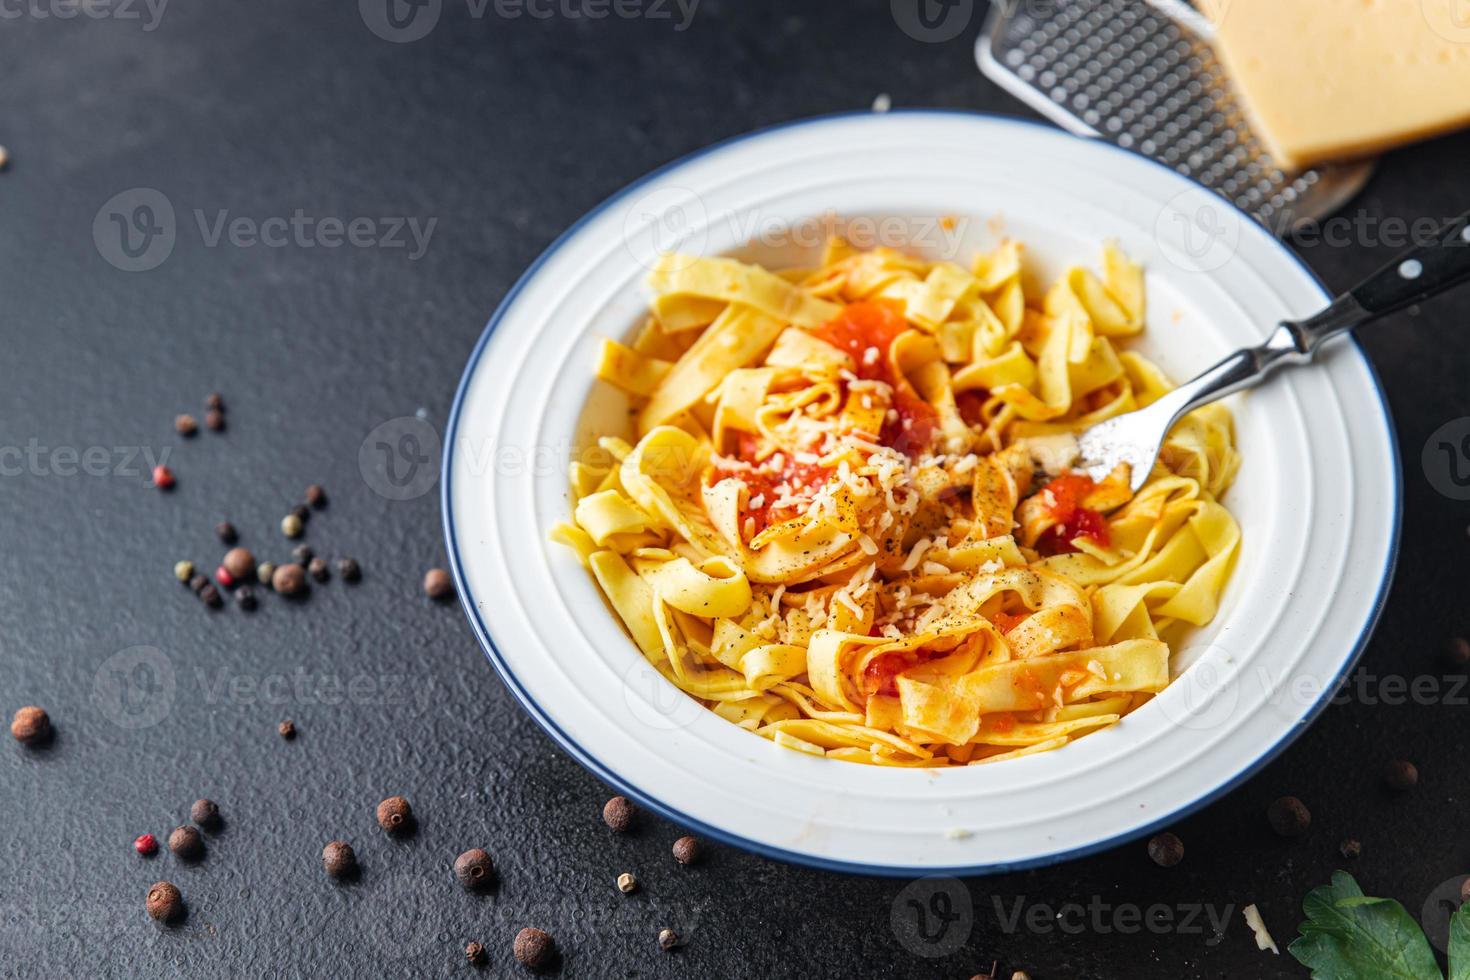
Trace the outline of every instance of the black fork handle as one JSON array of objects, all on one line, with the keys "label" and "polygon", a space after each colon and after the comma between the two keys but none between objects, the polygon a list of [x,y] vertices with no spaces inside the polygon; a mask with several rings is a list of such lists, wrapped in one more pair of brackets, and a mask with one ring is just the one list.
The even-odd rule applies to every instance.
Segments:
[{"label": "black fork handle", "polygon": [[1332,302],[1327,308],[1306,319],[1284,324],[1291,330],[1298,354],[1309,355],[1325,340],[1427,299],[1470,280],[1470,211],[1445,224],[1435,235],[1433,241],[1409,249]]}]

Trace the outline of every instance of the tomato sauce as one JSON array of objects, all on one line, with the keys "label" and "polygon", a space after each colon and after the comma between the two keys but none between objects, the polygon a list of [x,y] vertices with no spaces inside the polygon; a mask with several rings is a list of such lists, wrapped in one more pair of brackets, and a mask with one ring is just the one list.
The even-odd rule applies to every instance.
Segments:
[{"label": "tomato sauce", "polygon": [[869,696],[879,695],[897,696],[896,677],[902,672],[932,659],[933,655],[927,651],[921,650],[897,651],[881,654],[870,661],[863,671],[864,692]]},{"label": "tomato sauce", "polygon": [[1104,516],[1098,511],[1085,507],[1082,502],[1095,487],[1094,481],[1082,474],[1067,473],[1055,478],[1042,487],[1042,493],[1051,492],[1051,502],[1046,508],[1057,523],[1046,531],[1037,541],[1037,549],[1047,555],[1076,552],[1075,538],[1085,537],[1105,548],[1111,543]]},{"label": "tomato sauce", "polygon": [[990,617],[991,621],[1002,634],[1008,633],[1027,618],[1028,614],[1016,614],[1000,611]]},{"label": "tomato sauce", "polygon": [[777,508],[773,504],[788,491],[793,495],[810,495],[827,483],[832,471],[827,467],[797,462],[788,455],[783,456],[784,466],[778,470],[771,466],[768,461],[764,464],[758,462],[759,440],[754,434],[740,433],[737,448],[737,458],[758,468],[751,470],[730,470],[728,474],[743,481],[748,488],[750,501],[760,501],[760,506],[752,506],[744,513],[753,520],[755,533],[759,533],[767,527],[799,515],[796,508]]},{"label": "tomato sauce", "polygon": [[856,365],[854,373],[861,379],[883,381],[895,389],[891,409],[897,417],[886,420],[879,437],[883,444],[912,456],[932,448],[938,427],[938,415],[931,405],[918,396],[906,379],[894,375],[889,362],[889,350],[894,340],[908,328],[900,304],[890,301],[858,301],[845,307],[837,317],[813,330],[812,334],[849,354]]},{"label": "tomato sauce", "polygon": [[955,395],[957,408],[961,419],[969,426],[983,426],[985,422],[983,411],[986,399],[980,391],[972,390],[967,390]]}]

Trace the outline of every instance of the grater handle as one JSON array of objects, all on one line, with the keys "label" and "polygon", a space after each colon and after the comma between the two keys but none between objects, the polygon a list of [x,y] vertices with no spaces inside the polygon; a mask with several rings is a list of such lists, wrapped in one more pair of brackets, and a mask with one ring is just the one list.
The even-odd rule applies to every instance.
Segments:
[{"label": "grater handle", "polygon": [[1346,293],[1341,295],[1327,308],[1305,320],[1283,324],[1293,333],[1298,353],[1309,355],[1325,340],[1436,295],[1470,279],[1470,212],[1443,225],[1430,244],[1415,247],[1397,257]]}]

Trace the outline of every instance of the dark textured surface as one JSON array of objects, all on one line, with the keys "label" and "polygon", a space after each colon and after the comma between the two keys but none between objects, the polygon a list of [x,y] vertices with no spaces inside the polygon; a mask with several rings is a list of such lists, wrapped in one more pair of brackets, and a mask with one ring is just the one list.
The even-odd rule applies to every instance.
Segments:
[{"label": "dark textured surface", "polygon": [[[1294,931],[1301,895],[1339,865],[1339,838],[1364,841],[1355,869],[1368,892],[1398,897],[1416,914],[1435,885],[1470,868],[1463,832],[1465,692],[1446,680],[1427,704],[1397,703],[1383,677],[1439,679],[1442,640],[1463,628],[1467,505],[1436,494],[1420,470],[1420,449],[1436,426],[1470,412],[1463,296],[1384,325],[1364,338],[1393,404],[1405,472],[1404,558],[1381,624],[1361,666],[1373,683],[1327,712],[1288,752],[1236,792],[1178,825],[1188,854],[1172,871],[1153,867],[1141,842],[1056,868],[967,882],[975,913],[961,951],[936,959],[894,933],[889,916],[906,883],[814,873],[713,846],[699,867],[677,867],[668,852],[679,828],[652,819],[618,839],[599,820],[606,790],[556,749],[507,694],[480,653],[459,610],[421,597],[423,570],[444,561],[435,494],[390,502],[359,474],[358,445],[376,424],[420,410],[442,427],[463,362],[495,304],[548,240],[590,206],[647,170],[723,137],[803,115],[865,107],[882,91],[896,103],[1024,111],[974,71],[968,30],[949,43],[919,43],[898,30],[886,2],[791,4],[703,0],[686,31],[673,20],[473,17],[455,0],[427,39],[389,44],[369,32],[351,1],[170,4],[153,31],[141,20],[37,17],[47,4],[9,8],[0,25],[0,137],[13,159],[0,178],[0,516],[0,683],[6,713],[29,702],[49,708],[59,735],[47,750],[0,750],[0,976],[471,976],[460,951],[471,938],[486,943],[490,976],[516,974],[509,941],[520,925],[537,924],[559,940],[564,977],[968,977],[995,962],[1038,978],[1303,976],[1292,961],[1257,951],[1238,909],[1256,901],[1283,947]],[[311,519],[306,540],[325,555],[355,554],[365,569],[360,585],[331,582],[297,605],[266,595],[258,612],[207,611],[169,575],[180,556],[213,566],[223,551],[211,528],[228,517],[262,558],[289,554],[276,523],[312,480],[326,485],[332,503]],[[1383,220],[1451,214],[1470,203],[1463,176],[1470,138],[1462,134],[1391,155],[1354,209],[1347,242],[1300,248],[1329,286],[1343,287],[1391,254]],[[192,212],[266,219],[299,208],[313,216],[438,219],[425,255],[412,261],[408,249],[206,246]],[[100,257],[90,230],[103,201],[136,186],[162,190],[179,214],[177,247],[148,273],[123,273]],[[1223,933],[1129,930],[1131,920],[1088,916],[1038,930],[1061,904],[1233,908]],[[134,855],[131,839],[148,830],[163,840],[199,795],[217,800],[226,821],[198,865]],[[499,889],[477,898],[453,884],[453,856],[474,845],[496,855]],[[229,403],[229,430],[180,440],[170,421],[219,388]],[[1271,837],[1264,806],[1288,791],[1308,801],[1314,826],[1294,843]],[[143,895],[155,878],[177,881],[190,910],[182,925],[162,930],[144,916]],[[421,819],[417,836],[393,841],[374,824],[376,802],[403,793]],[[336,886],[321,874],[320,847],[337,836],[356,846],[362,879]],[[1403,799],[1380,792],[1378,766],[1398,754],[1420,763],[1420,787]],[[171,496],[155,492],[129,446],[169,455],[180,482]],[[687,947],[660,953],[656,933],[667,924],[687,934]],[[613,887],[626,869],[644,884],[631,898]],[[274,730],[289,716],[301,734],[287,743]]]}]

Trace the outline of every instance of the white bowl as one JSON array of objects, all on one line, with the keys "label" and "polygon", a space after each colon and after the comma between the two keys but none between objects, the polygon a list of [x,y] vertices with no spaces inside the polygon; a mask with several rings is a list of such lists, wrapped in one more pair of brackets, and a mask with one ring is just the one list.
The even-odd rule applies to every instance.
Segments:
[{"label": "white bowl", "polygon": [[[820,245],[821,215],[887,217],[898,239],[962,261],[1003,237],[1020,238],[1042,280],[1073,263],[1095,263],[1109,237],[1146,265],[1150,322],[1142,348],[1180,380],[1234,349],[1259,342],[1279,319],[1318,310],[1329,298],[1303,265],[1260,226],[1184,178],[1142,156],[1023,121],[964,113],[908,112],[839,116],[795,123],[720,144],[657,172],[609,199],[552,244],[511,290],[470,357],[450,420],[443,474],[443,510],[448,549],[462,602],[488,657],[524,706],[568,752],[620,791],[691,829],[767,855],[824,867],[878,874],[979,873],[1036,865],[1095,851],[1158,828],[1230,789],[1284,748],[1325,703],[1366,642],[1388,588],[1398,536],[1398,463],[1388,412],[1369,363],[1352,341],[1339,342],[1311,367],[1289,369],[1233,404],[1244,463],[1226,502],[1244,530],[1240,557],[1216,620],[1176,652],[1177,679],[1163,694],[1116,725],[1049,753],[993,765],[930,771],[888,769],[815,758],[784,749],[727,723],[686,698],[647,666],[570,550],[547,541],[552,526],[570,515],[565,466],[596,429],[620,429],[619,403],[591,375],[599,336],[627,336],[645,316],[647,266],[661,248],[790,264]],[[953,239],[936,221],[956,218]]]}]

